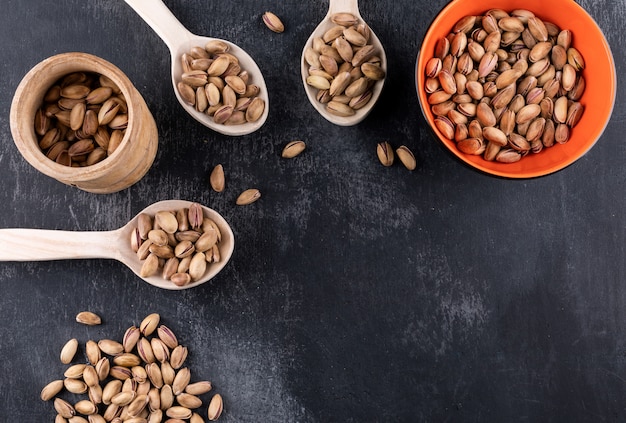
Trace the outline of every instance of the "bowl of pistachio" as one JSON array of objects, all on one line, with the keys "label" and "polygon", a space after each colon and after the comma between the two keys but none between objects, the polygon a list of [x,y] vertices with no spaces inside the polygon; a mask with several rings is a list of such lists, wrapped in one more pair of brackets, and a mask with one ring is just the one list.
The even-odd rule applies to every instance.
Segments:
[{"label": "bowl of pistachio", "polygon": [[588,152],[600,138],[612,114],[616,93],[616,70],[610,47],[602,31],[592,17],[573,0],[559,0],[548,4],[540,0],[489,0],[481,3],[468,0],[452,0],[435,18],[426,33],[418,54],[415,73],[417,93],[422,113],[441,144],[462,162],[485,173],[506,178],[530,178],[548,175],[569,166]]},{"label": "bowl of pistachio", "polygon": [[17,88],[11,105],[10,124],[15,145],[27,162],[44,174],[66,184],[94,193],[111,193],[127,188],[140,180],[150,168],[155,158],[158,145],[158,135],[155,121],[143,98],[122,70],[104,59],[87,53],[70,52],[55,55],[36,64],[23,78]]}]

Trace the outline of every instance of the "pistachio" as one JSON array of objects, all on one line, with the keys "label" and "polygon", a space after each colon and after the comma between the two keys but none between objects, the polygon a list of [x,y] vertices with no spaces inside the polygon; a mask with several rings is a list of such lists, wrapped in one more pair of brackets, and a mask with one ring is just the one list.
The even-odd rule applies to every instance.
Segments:
[{"label": "pistachio", "polygon": [[178,341],[173,331],[166,326],[162,325],[157,328],[157,333],[159,337],[166,346],[174,350],[178,345]]},{"label": "pistachio", "polygon": [[103,353],[114,356],[120,354],[125,350],[122,344],[116,341],[108,339],[103,339],[98,342],[98,346]]},{"label": "pistachio", "polygon": [[78,313],[76,316],[76,321],[79,323],[91,326],[98,325],[100,325],[102,321],[100,317],[96,314],[92,312],[86,311],[85,311]]},{"label": "pistachio", "polygon": [[155,357],[156,361],[163,362],[169,360],[170,355],[168,347],[165,344],[161,339],[157,337],[153,337],[150,341],[151,347]]},{"label": "pistachio", "polygon": [[222,398],[220,394],[215,394],[212,398],[208,407],[207,416],[210,421],[214,421],[218,419],[223,411],[223,402]]},{"label": "pistachio", "polygon": [[58,397],[54,399],[54,407],[58,414],[64,418],[68,419],[74,416],[76,412],[73,406],[68,402]]},{"label": "pistachio", "polygon": [[152,334],[157,328],[160,321],[160,315],[157,313],[152,313],[145,317],[142,321],[139,326],[140,331],[143,336],[148,336]]},{"label": "pistachio", "polygon": [[84,368],[83,372],[83,376],[82,376],[84,381],[89,387],[94,386],[99,384],[99,380],[97,372],[94,366],[88,365]]},{"label": "pistachio", "polygon": [[346,27],[349,27],[358,24],[358,21],[357,17],[350,13],[344,12],[334,13],[330,18],[333,23]]},{"label": "pistachio", "polygon": [[410,149],[403,145],[396,150],[396,154],[405,167],[409,170],[414,170],[416,167],[416,161],[415,157]]},{"label": "pistachio", "polygon": [[63,347],[60,354],[60,359],[63,364],[67,364],[72,361],[77,351],[78,343],[77,339],[73,338],[68,341]]},{"label": "pistachio", "polygon": [[258,97],[255,97],[249,104],[245,113],[245,117],[246,121],[251,122],[256,122],[263,115],[265,108],[265,101]]},{"label": "pistachio", "polygon": [[284,25],[278,17],[273,12],[266,11],[263,15],[262,19],[265,25],[273,32],[280,33],[284,32]]},{"label": "pistachio", "polygon": [[135,395],[136,395],[134,391],[123,391],[122,389],[122,391],[114,395],[111,399],[111,403],[121,407],[125,406],[131,403],[135,397]]},{"label": "pistachio", "polygon": [[452,139],[454,135],[454,124],[450,120],[450,119],[444,116],[437,116],[434,121],[435,127],[441,132],[443,136],[449,139]]},{"label": "pistachio", "polygon": [[143,278],[147,278],[153,276],[157,272],[159,264],[159,258],[156,254],[150,253],[143,262],[140,271],[140,276]]},{"label": "pistachio", "polygon": [[495,127],[485,127],[483,130],[483,137],[487,140],[500,146],[504,146],[508,143],[507,137],[504,132],[499,129]]},{"label": "pistachio", "polygon": [[103,357],[96,363],[95,367],[98,377],[101,382],[107,378],[110,372],[110,363],[108,358],[107,357]]},{"label": "pistachio", "polygon": [[163,410],[167,410],[173,405],[174,401],[174,395],[172,391],[172,388],[170,384],[166,384],[161,388],[160,395],[160,399],[161,409]]},{"label": "pistachio", "polygon": [[212,390],[212,386],[211,382],[207,381],[199,381],[201,382],[197,382],[188,384],[185,390],[186,393],[194,395],[201,395],[206,393]]},{"label": "pistachio", "polygon": [[233,113],[234,109],[233,105],[225,105],[216,110],[216,111],[213,117],[215,122],[221,124],[225,123],[231,116]]},{"label": "pistachio", "polygon": [[90,401],[88,400],[82,400],[77,402],[74,406],[76,412],[85,415],[89,415],[94,414],[97,410],[96,405]]},{"label": "pistachio", "polygon": [[175,233],[178,229],[178,222],[175,215],[169,211],[159,211],[155,213],[155,224],[159,226],[164,232],[171,234]]},{"label": "pistachio", "polygon": [[127,329],[123,337],[122,343],[124,352],[129,353],[134,349],[140,337],[140,329],[133,325]]},{"label": "pistachio", "polygon": [[236,201],[236,205],[248,205],[258,200],[262,196],[259,190],[255,188],[251,188],[244,191],[239,195]]},{"label": "pistachio", "polygon": [[305,142],[301,140],[296,140],[288,143],[282,150],[281,157],[286,158],[293,158],[299,155],[305,150],[306,146]]},{"label": "pistachio", "polygon": [[355,110],[347,104],[342,103],[338,101],[331,101],[326,104],[326,110],[330,113],[334,115],[342,117],[346,117],[351,116],[355,114]]},{"label": "pistachio", "polygon": [[200,252],[196,252],[193,256],[189,268],[189,274],[192,280],[196,281],[202,278],[206,270],[207,265],[206,260],[204,253]]},{"label": "pistachio", "polygon": [[120,353],[113,358],[113,364],[119,366],[131,368],[140,365],[142,361],[138,356],[132,353]]},{"label": "pistachio", "polygon": [[499,162],[506,163],[512,163],[516,162],[520,160],[522,156],[516,151],[513,149],[504,149],[499,151],[496,155],[495,160]]},{"label": "pistachio", "polygon": [[131,378],[132,374],[131,370],[126,367],[120,366],[112,366],[109,371],[109,375],[113,378],[121,380],[126,380]]},{"label": "pistachio", "polygon": [[48,401],[55,397],[59,393],[60,393],[64,386],[64,380],[55,380],[50,382],[41,390],[40,397],[43,401]]},{"label": "pistachio", "polygon": [[348,104],[348,106],[352,108],[354,110],[358,110],[365,106],[370,100],[372,96],[372,92],[373,91],[369,90],[359,96],[352,98]]},{"label": "pistachio", "polygon": [[179,94],[183,101],[192,106],[195,106],[196,100],[196,92],[194,88],[184,82],[181,81],[177,83],[177,89]]},{"label": "pistachio", "polygon": [[170,364],[173,369],[178,369],[182,366],[185,361],[187,357],[188,352],[187,348],[181,345],[177,345],[172,351],[170,359]]},{"label": "pistachio", "polygon": [[176,400],[180,406],[190,409],[194,409],[199,408],[202,404],[202,400],[198,397],[184,392],[176,396]]},{"label": "pistachio", "polygon": [[145,409],[148,404],[149,399],[147,394],[141,394],[136,396],[128,406],[128,414],[131,416],[137,416]]},{"label": "pistachio", "polygon": [[390,144],[386,141],[377,144],[377,155],[379,160],[383,166],[388,167],[392,165],[394,161],[394,157],[395,157],[393,149]]}]

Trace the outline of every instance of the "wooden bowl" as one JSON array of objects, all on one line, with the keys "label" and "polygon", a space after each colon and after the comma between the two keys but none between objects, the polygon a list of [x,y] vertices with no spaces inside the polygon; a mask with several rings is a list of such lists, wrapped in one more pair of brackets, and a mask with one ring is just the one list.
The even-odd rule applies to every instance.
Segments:
[{"label": "wooden bowl", "polygon": [[[415,75],[418,98],[424,116],[438,139],[451,153],[470,166],[492,175],[510,178],[530,178],[546,175],[562,169],[573,163],[591,149],[602,134],[612,114],[616,93],[616,74],[614,60],[608,43],[599,27],[586,11],[573,0],[556,0],[549,2],[542,0],[488,0],[477,2],[473,0],[452,0],[434,19],[425,36],[418,55]],[[428,96],[424,88],[426,63],[434,54],[434,50],[437,40],[449,34],[456,23],[462,18],[468,15],[481,15],[491,8],[502,9],[509,12],[516,9],[525,9],[531,11],[542,20],[552,22],[561,28],[572,31],[572,46],[579,50],[587,64],[583,72],[586,83],[586,89],[580,101],[585,110],[580,121],[571,131],[569,142],[545,148],[538,154],[531,153],[516,163],[502,163],[486,160],[481,156],[467,155],[458,150],[454,141],[445,137],[434,125],[434,116],[428,103]]]},{"label": "wooden bowl", "polygon": [[[20,82],[13,99],[10,114],[10,125],[15,144],[22,155],[31,165],[44,174],[66,184],[94,193],[111,193],[125,189],[137,182],[147,173],[155,158],[158,145],[158,134],[155,122],[143,98],[124,73],[118,68],[104,59],[89,54],[77,52],[71,52],[53,56],[42,61],[29,71]],[[120,89],[127,103],[129,119],[125,135],[118,148],[108,157],[98,163],[83,167],[70,167],[59,164],[45,156],[39,147],[34,125],[36,111],[42,105],[44,96],[53,84],[61,78],[71,73],[80,71],[100,74],[110,78]]]}]

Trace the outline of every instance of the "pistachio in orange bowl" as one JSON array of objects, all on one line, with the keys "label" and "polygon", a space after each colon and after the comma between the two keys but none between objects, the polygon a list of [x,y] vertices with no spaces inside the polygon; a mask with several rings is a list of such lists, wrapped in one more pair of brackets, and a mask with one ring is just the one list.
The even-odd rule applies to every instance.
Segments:
[{"label": "pistachio in orange bowl", "polygon": [[573,0],[557,0],[548,3],[540,0],[490,0],[482,2],[467,0],[452,0],[436,17],[427,31],[418,55],[416,67],[416,86],[421,109],[434,134],[450,152],[467,165],[489,174],[509,178],[529,178],[547,175],[569,166],[591,149],[601,136],[611,116],[616,96],[616,74],[614,60],[608,43],[601,30],[591,16]]}]

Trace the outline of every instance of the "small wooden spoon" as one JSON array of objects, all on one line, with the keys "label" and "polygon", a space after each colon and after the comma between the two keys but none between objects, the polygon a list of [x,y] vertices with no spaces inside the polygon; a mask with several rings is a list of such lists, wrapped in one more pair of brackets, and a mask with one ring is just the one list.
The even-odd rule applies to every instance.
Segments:
[{"label": "small wooden spoon", "polygon": [[[155,32],[167,45],[171,54],[171,75],[174,91],[179,102],[191,116],[204,125],[224,135],[237,136],[249,134],[259,129],[266,121],[269,111],[269,97],[263,75],[257,64],[247,52],[229,41],[195,35],[186,29],[171,12],[161,0],[124,0]],[[192,47],[204,47],[210,40],[219,40],[229,45],[229,52],[238,58],[242,70],[246,70],[250,76],[250,83],[257,85],[260,89],[258,96],[265,101],[265,107],[262,115],[257,121],[236,125],[227,125],[215,123],[212,117],[204,113],[200,112],[183,100],[177,88],[177,83],[181,81],[182,69],[181,58],[184,53],[188,53]]]},{"label": "small wooden spoon", "polygon": [[[55,230],[14,228],[8,229],[0,229],[0,261],[42,261],[72,259],[90,259],[94,258],[115,259],[125,264],[138,276],[147,282],[160,288],[176,290],[194,287],[206,282],[219,273],[228,262],[234,249],[234,235],[229,225],[220,214],[210,208],[202,206],[205,216],[213,220],[218,226],[222,235],[222,239],[219,245],[221,260],[208,266],[204,277],[185,286],[180,287],[158,275],[142,278],[140,275],[142,264],[137,255],[130,246],[131,232],[136,228],[139,214],[121,228],[111,231],[88,231],[84,232]],[[191,202],[182,200],[168,200],[155,203],[141,211],[154,217],[155,212],[166,210],[171,211],[188,208]]]},{"label": "small wooden spoon", "polygon": [[[305,53],[307,48],[311,46],[314,38],[318,37],[322,37],[324,33],[336,25],[331,20],[331,16],[337,13],[344,12],[350,13],[357,17],[361,22],[366,23],[361,16],[358,7],[358,0],[330,0],[329,9],[327,14],[311,35],[305,44],[302,54],[301,61],[301,72],[302,80],[308,99],[316,110],[327,120],[337,125],[344,126],[350,126],[355,125],[362,121],[370,112],[376,103],[380,95],[383,88],[384,80],[377,82],[372,89],[372,96],[367,105],[360,109],[359,108],[353,116],[344,117],[331,114],[326,109],[325,104],[320,103],[316,98],[317,89],[310,86],[306,81],[308,74],[308,64],[305,60]],[[376,48],[377,54],[381,60],[381,68],[387,73],[387,63],[385,51],[382,44],[374,32],[370,30],[370,37],[369,44],[371,44]]]}]

